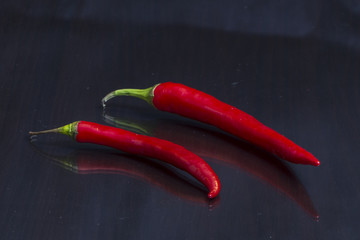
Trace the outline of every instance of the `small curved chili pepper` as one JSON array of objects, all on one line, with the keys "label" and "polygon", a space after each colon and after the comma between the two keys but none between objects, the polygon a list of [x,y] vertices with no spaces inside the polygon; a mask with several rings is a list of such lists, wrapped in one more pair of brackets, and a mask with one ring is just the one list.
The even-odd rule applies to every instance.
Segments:
[{"label": "small curved chili pepper", "polygon": [[28,133],[32,135],[47,133],[60,133],[70,136],[78,142],[91,143],[107,146],[132,154],[155,158],[172,165],[182,170],[186,171],[206,186],[209,189],[208,198],[214,198],[219,194],[220,188],[220,182],[217,176],[210,166],[201,158],[193,153],[178,145],[168,141],[131,132],[118,128],[102,125],[95,123],[83,121],[77,121],[61,127],[49,130]]},{"label": "small curved chili pepper", "polygon": [[241,138],[270,152],[290,162],[300,164],[307,164],[316,166],[320,165],[320,161],[316,159],[313,155],[290,140],[260,122],[252,116],[232,106],[221,101],[210,95],[195,89],[186,86],[182,84],[169,82],[162,83],[146,89],[121,89],[113,91],[104,97],[102,101],[103,105],[110,99],[117,96],[132,96],[140,98],[146,101],[159,110],[173,113],[209,124],[213,125],[223,130]]}]

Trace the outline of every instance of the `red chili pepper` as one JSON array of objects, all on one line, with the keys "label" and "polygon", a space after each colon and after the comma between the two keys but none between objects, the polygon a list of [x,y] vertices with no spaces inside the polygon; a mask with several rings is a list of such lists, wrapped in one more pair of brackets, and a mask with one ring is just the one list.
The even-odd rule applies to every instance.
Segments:
[{"label": "red chili pepper", "polygon": [[146,89],[121,89],[113,91],[104,97],[102,101],[104,106],[107,101],[112,98],[118,96],[134,96],[145,100],[154,106],[159,110],[174,113],[209,124],[213,125],[223,130],[248,141],[290,162],[301,164],[308,164],[316,166],[320,165],[320,161],[318,160],[310,153],[282,135],[270,128],[266,126],[250,115],[205,93],[178,83],[166,82],[168,83],[162,83]]},{"label": "red chili pepper", "polygon": [[77,121],[59,128],[36,132],[29,132],[29,134],[33,135],[45,133],[61,133],[70,136],[78,142],[91,143],[108,146],[132,154],[140,155],[148,157],[155,158],[170,164],[182,170],[186,171],[193,176],[207,187],[209,191],[208,196],[210,198],[215,198],[218,194],[220,190],[220,182],[217,176],[210,166],[201,158],[193,153],[178,145],[168,141],[156,138],[138,134],[114,127],[106,126],[90,122],[81,121]]},{"label": "red chili pepper", "polygon": [[278,161],[276,157],[259,150],[249,144],[242,141],[237,141],[236,137],[222,134],[213,130],[187,125],[180,122],[167,120],[161,121],[141,121],[119,118],[104,114],[105,121],[111,125],[122,128],[126,127],[149,135],[174,142],[186,148],[201,157],[206,157],[211,161],[226,166],[244,171],[267,185],[275,188],[277,192],[283,193],[290,199],[294,201],[315,219],[319,219],[319,215],[307,191],[296,176],[282,161]]}]

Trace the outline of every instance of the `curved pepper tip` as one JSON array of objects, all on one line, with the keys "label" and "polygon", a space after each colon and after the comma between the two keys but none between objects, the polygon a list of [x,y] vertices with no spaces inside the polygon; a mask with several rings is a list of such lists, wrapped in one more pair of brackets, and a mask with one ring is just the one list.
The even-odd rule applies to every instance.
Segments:
[{"label": "curved pepper tip", "polygon": [[220,188],[216,188],[212,189],[208,194],[208,198],[210,199],[214,199],[213,198],[217,197],[220,191]]},{"label": "curved pepper tip", "polygon": [[210,192],[209,194],[208,192],[208,198],[211,199],[215,198],[217,195],[217,193]]}]

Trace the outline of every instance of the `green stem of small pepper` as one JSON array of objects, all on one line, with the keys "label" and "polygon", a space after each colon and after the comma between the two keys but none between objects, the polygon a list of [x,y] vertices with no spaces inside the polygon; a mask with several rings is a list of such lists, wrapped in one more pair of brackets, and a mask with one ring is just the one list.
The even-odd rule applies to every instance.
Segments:
[{"label": "green stem of small pepper", "polygon": [[80,121],[76,121],[76,122],[71,123],[64,126],[53,129],[46,130],[40,131],[30,131],[29,133],[30,135],[34,135],[50,133],[60,133],[68,136],[74,139],[76,139],[75,138],[77,134],[77,126],[79,122]]}]

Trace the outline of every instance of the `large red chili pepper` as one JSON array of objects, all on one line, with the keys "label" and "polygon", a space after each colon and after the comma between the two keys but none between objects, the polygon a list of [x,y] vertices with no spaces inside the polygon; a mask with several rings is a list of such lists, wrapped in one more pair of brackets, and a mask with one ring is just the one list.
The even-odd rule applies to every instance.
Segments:
[{"label": "large red chili pepper", "polygon": [[112,147],[131,154],[135,154],[158,159],[174,166],[182,170],[186,171],[206,186],[209,189],[208,198],[215,198],[218,194],[220,190],[220,182],[217,176],[210,166],[201,158],[193,153],[178,145],[168,141],[131,132],[118,128],[98,124],[90,122],[81,121],[77,121],[59,128],[36,132],[29,132],[29,134],[33,135],[45,133],[61,133],[70,136],[78,142],[92,143]]},{"label": "large red chili pepper", "polygon": [[159,138],[168,140],[184,147],[201,157],[205,157],[212,162],[247,172],[250,176],[254,177],[267,185],[275,188],[278,192],[283,193],[290,199],[294,201],[315,219],[319,219],[319,215],[310,197],[305,188],[293,172],[286,166],[284,162],[280,161],[274,156],[272,156],[264,151],[260,151],[251,145],[242,141],[237,141],[236,137],[219,133],[214,130],[183,124],[181,122],[164,120],[165,121],[141,121],[119,118],[104,114],[105,121],[111,125],[122,128],[126,128]]},{"label": "large red chili pepper", "polygon": [[266,126],[250,115],[205,93],[178,83],[166,82],[168,83],[162,83],[146,89],[121,89],[113,91],[104,97],[102,101],[104,106],[107,101],[112,98],[118,96],[134,96],[145,100],[160,110],[178,114],[183,116],[213,125],[225,131],[235,135],[268,151],[290,162],[301,164],[308,164],[316,166],[320,165],[320,161],[318,160],[310,153],[282,135],[270,128]]}]

